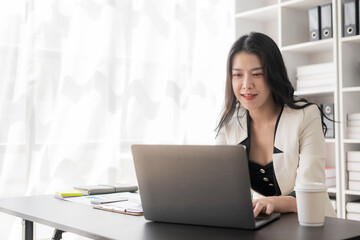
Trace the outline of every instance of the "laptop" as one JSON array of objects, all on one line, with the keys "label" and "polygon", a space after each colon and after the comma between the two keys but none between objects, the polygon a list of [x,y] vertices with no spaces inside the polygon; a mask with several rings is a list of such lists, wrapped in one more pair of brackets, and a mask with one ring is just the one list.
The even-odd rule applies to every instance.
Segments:
[{"label": "laptop", "polygon": [[245,146],[239,145],[152,145],[136,144],[131,146],[135,168],[145,219],[154,221],[234,228],[255,229],[280,217],[280,213],[274,213],[270,215],[264,215],[254,218],[250,187],[250,180]]}]

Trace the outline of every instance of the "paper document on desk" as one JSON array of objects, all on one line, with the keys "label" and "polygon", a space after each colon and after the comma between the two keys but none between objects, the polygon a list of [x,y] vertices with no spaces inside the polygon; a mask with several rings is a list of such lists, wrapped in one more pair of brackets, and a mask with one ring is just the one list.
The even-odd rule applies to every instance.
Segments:
[{"label": "paper document on desk", "polygon": [[92,195],[77,197],[72,197],[64,198],[64,200],[82,204],[93,206],[94,205],[90,201],[97,200],[109,200],[116,199],[125,198],[128,200],[122,202],[133,202],[139,204],[141,204],[140,195],[137,193],[121,192],[123,193],[99,194],[101,195]]},{"label": "paper document on desk", "polygon": [[143,211],[142,206],[140,203],[129,201],[120,201],[122,202],[117,202],[106,204],[97,205],[93,206],[96,209],[120,213],[132,215],[143,215]]}]

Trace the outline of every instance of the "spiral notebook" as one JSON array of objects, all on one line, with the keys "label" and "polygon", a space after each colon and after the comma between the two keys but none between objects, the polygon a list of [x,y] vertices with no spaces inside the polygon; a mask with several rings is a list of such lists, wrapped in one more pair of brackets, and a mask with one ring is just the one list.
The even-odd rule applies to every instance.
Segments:
[{"label": "spiral notebook", "polygon": [[119,184],[105,184],[93,185],[75,186],[74,189],[80,192],[84,195],[104,194],[108,193],[125,192],[134,192],[138,190],[138,187],[134,185],[130,185],[118,183]]}]

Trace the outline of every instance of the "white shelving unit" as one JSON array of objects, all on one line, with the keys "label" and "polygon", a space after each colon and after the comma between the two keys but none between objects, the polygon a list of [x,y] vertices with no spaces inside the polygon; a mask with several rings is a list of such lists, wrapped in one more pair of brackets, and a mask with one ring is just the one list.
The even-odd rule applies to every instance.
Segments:
[{"label": "white shelving unit", "polygon": [[346,211],[345,204],[349,201],[360,200],[360,191],[348,190],[348,172],[346,168],[346,151],[360,151],[360,139],[348,139],[346,134],[347,122],[347,114],[352,113],[360,112],[360,40],[360,36],[344,37],[342,35],[343,30],[342,19],[343,6],[344,0],[339,0],[337,3],[337,15],[342,17],[338,19],[338,25],[339,37],[338,41],[339,55],[339,86],[340,118],[341,123],[340,132],[341,172],[340,176],[341,178],[342,201],[344,204],[342,210],[342,216],[346,218]]},{"label": "white shelving unit", "polygon": [[[336,187],[328,189],[329,194],[336,197],[337,216],[346,219],[346,203],[360,198],[360,191],[350,191],[347,186],[348,176],[346,169],[346,152],[350,150],[360,150],[360,140],[347,139],[346,132],[346,117],[348,113],[360,112],[360,36],[348,37],[342,37],[342,8],[344,0],[262,0],[246,1],[236,0],[236,36],[239,37],[244,34],[254,31],[265,33],[274,39],[282,52],[291,83],[295,86],[296,78],[296,70],[298,66],[332,62],[336,67],[337,80],[335,86],[318,90],[296,91],[295,95],[305,97],[310,101],[318,103],[334,103],[335,121],[335,138],[326,140],[328,157],[325,164],[330,167],[336,167]],[[333,38],[315,41],[309,41],[308,8],[332,2],[332,12]]]}]

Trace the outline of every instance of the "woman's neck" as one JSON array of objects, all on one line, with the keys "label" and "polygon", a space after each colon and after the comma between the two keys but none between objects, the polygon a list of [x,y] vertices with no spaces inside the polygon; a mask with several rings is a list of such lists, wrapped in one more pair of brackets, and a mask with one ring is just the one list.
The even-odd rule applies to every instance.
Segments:
[{"label": "woman's neck", "polygon": [[282,107],[274,102],[273,103],[263,108],[249,111],[249,114],[253,123],[269,123],[277,119],[281,111]]}]

